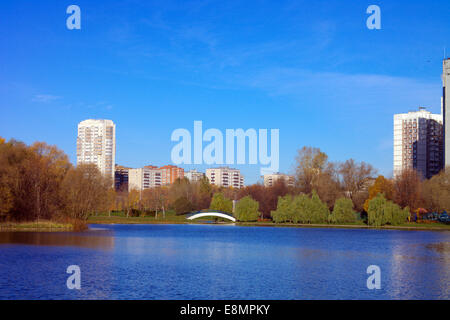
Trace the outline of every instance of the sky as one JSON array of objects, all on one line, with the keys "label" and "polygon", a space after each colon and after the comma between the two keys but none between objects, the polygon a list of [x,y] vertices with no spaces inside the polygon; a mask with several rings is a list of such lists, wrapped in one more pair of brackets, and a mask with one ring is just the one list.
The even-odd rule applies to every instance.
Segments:
[{"label": "sky", "polygon": [[[116,163],[131,167],[171,164],[171,149],[177,144],[170,139],[174,130],[184,128],[193,133],[194,121],[203,121],[203,129],[216,128],[225,133],[225,129],[279,129],[280,172],[293,173],[297,151],[304,146],[317,147],[329,155],[329,161],[344,161],[349,158],[370,163],[386,176],[392,175],[393,149],[393,115],[426,106],[432,113],[440,113],[442,89],[441,74],[445,47],[450,54],[450,0],[414,1],[311,0],[307,1],[146,1],[142,0],[110,1],[31,1],[0,1],[0,137],[21,140],[28,144],[41,140],[56,145],[67,153],[75,165],[77,124],[84,119],[112,119],[116,125]],[[66,8],[73,3],[81,8],[81,30],[68,30]],[[373,3],[381,8],[381,30],[369,30],[365,24],[369,16],[365,10]],[[247,184],[260,181],[260,165],[230,165],[242,170]],[[181,165],[186,169],[196,168],[203,171],[208,165]]]}]

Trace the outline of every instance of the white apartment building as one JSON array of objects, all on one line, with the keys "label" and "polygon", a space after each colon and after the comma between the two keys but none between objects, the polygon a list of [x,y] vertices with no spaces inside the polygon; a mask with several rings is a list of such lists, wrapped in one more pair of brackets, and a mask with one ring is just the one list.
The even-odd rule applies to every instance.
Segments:
[{"label": "white apartment building", "polygon": [[77,148],[77,164],[86,163],[91,163],[96,164],[99,169],[105,176],[110,176],[114,181],[116,143],[115,142],[115,124],[110,120],[97,120],[90,119],[82,121],[78,125]]},{"label": "white apartment building", "polygon": [[202,180],[205,175],[204,173],[198,171],[194,169],[186,172],[184,172],[184,177],[188,179],[191,182],[197,182]]},{"label": "white apartment building", "polygon": [[403,169],[410,168],[417,170],[425,178],[429,178],[438,173],[442,170],[444,162],[443,141],[443,119],[442,115],[431,113],[420,107],[418,111],[394,115],[394,176],[398,175]]},{"label": "white apartment building", "polygon": [[267,174],[263,176],[264,184],[265,187],[270,187],[274,185],[277,181],[281,180],[285,181],[286,185],[289,186],[294,186],[295,182],[294,176],[280,173],[276,173],[272,174]]},{"label": "white apartment building", "polygon": [[244,177],[241,175],[240,170],[227,167],[220,167],[218,168],[214,168],[206,169],[206,176],[209,180],[212,185],[224,187],[243,188],[244,186]]},{"label": "white apartment building", "polygon": [[149,168],[143,167],[145,168],[129,169],[128,172],[128,190],[130,191],[134,189],[140,191],[151,188],[163,186],[163,171],[159,169],[153,168]]},{"label": "white apartment building", "polygon": [[442,78],[443,86],[442,109],[442,113],[444,124],[444,135],[445,163],[445,167],[450,166],[450,58],[448,58],[443,60],[443,71]]}]

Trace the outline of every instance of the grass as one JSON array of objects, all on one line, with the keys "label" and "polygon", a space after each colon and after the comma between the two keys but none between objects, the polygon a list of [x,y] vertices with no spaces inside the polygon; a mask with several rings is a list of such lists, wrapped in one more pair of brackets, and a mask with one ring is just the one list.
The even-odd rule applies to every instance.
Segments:
[{"label": "grass", "polygon": [[[192,221],[188,221],[185,215],[177,215],[173,212],[167,212],[164,218],[161,212],[156,219],[153,215],[140,217],[128,217],[122,212],[117,212],[109,216],[108,214],[104,214],[96,216],[91,216],[88,220],[88,224],[175,224],[198,223],[202,221],[212,221],[216,219],[215,217],[203,217],[200,219]],[[277,224],[270,221],[250,222],[238,222],[235,224],[242,226],[260,226],[283,227],[310,227],[333,228],[353,228],[372,229],[373,227],[368,226],[362,221],[360,220],[353,223],[341,224],[301,224],[285,223]],[[377,229],[394,229],[403,230],[407,229],[422,230],[450,230],[450,224],[434,223],[407,223],[397,226],[384,226]],[[219,222],[232,222],[227,220],[219,219]]]},{"label": "grass", "polygon": [[40,221],[17,222],[10,222],[0,223],[0,231],[69,231],[74,230],[74,225],[71,223],[62,223],[53,221],[45,220],[38,220]]}]

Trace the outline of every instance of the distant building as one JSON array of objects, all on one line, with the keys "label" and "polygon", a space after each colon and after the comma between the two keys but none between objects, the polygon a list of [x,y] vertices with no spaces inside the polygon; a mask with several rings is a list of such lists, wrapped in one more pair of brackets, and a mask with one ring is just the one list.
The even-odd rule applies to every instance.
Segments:
[{"label": "distant building", "polygon": [[184,177],[184,169],[176,166],[170,165],[165,165],[167,166],[160,167],[159,170],[162,170],[162,181],[163,185],[173,184],[177,179],[183,179]]},{"label": "distant building", "polygon": [[115,175],[115,154],[116,150],[115,135],[115,124],[110,120],[96,120],[91,119],[83,121],[78,124],[77,147],[77,164],[86,163],[91,163],[97,165],[101,173],[106,176],[111,177],[114,181]]},{"label": "distant building", "polygon": [[130,168],[121,166],[116,164],[115,169],[115,178],[114,180],[115,190],[120,191],[124,191],[128,190],[128,176]]},{"label": "distant building", "polygon": [[226,167],[221,167],[219,168],[214,168],[206,169],[206,176],[209,180],[212,185],[224,187],[243,188],[244,186],[244,177],[241,175],[240,170]]},{"label": "distant building", "polygon": [[438,173],[444,168],[443,124],[443,119],[442,115],[431,113],[420,107],[418,111],[394,115],[394,176],[398,175],[405,169],[409,168],[417,170],[425,178],[429,178]]},{"label": "distant building", "polygon": [[444,132],[445,166],[450,166],[450,58],[448,58],[443,61],[443,72],[442,76],[443,86],[442,108],[442,112],[444,127]]},{"label": "distant building", "polygon": [[151,188],[163,186],[162,170],[155,168],[149,167],[133,169],[129,169],[128,174],[128,190],[130,191],[134,189],[140,191]]},{"label": "distant building", "polygon": [[267,174],[263,176],[264,182],[264,186],[266,187],[270,187],[274,185],[277,181],[282,180],[286,183],[287,186],[294,186],[295,182],[294,176],[285,174],[277,173],[273,173],[275,174]]},{"label": "distant building", "polygon": [[190,182],[194,182],[201,181],[205,175],[204,173],[198,171],[194,169],[186,172],[184,172],[184,177],[188,179]]}]

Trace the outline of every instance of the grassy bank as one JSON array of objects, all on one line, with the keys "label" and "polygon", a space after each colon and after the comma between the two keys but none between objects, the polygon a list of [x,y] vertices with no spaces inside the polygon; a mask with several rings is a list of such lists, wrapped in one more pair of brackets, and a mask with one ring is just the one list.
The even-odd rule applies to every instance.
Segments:
[{"label": "grassy bank", "polygon": [[52,221],[44,220],[38,220],[40,221],[17,222],[10,222],[0,223],[0,232],[3,231],[49,231],[47,232],[56,231],[72,231],[76,229],[76,225],[73,223],[64,223]]},{"label": "grassy bank", "polygon": [[[90,224],[176,224],[199,223],[203,221],[211,221],[215,219],[214,217],[206,217],[192,221],[188,221],[184,215],[178,216],[173,212],[169,212],[164,216],[160,213],[157,218],[153,216],[135,217],[128,217],[121,213],[110,216],[106,215],[91,216],[87,222]],[[302,224],[282,223],[278,224],[268,221],[262,221],[260,222],[239,222],[235,225],[244,226],[254,226],[287,227],[298,227],[305,228],[309,227],[318,228],[344,228],[367,229],[375,229],[372,227],[368,226],[361,221],[350,224],[337,225],[331,224]],[[430,224],[412,223],[406,223],[399,226],[384,226],[377,229],[419,230],[450,230],[450,224],[434,223]],[[219,220],[223,222],[227,222],[221,219]]]}]

